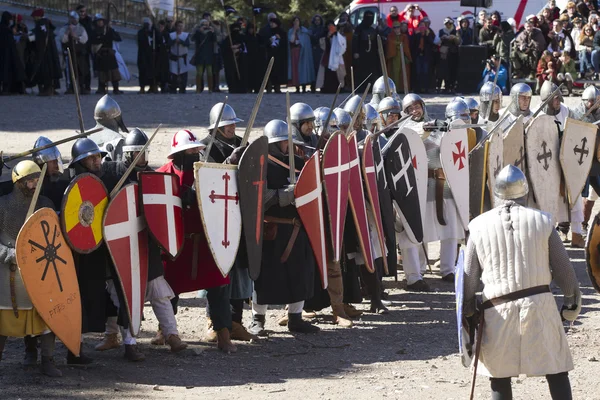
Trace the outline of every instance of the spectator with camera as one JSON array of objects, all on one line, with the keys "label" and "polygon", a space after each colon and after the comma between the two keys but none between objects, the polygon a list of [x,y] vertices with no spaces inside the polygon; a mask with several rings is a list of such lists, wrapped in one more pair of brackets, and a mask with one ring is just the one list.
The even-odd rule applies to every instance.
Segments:
[{"label": "spectator with camera", "polygon": [[496,73],[498,76],[496,84],[500,87],[504,95],[507,95],[509,91],[507,86],[508,82],[508,73],[506,68],[501,62],[501,58],[497,53],[489,59],[485,61],[485,67],[482,74],[482,80],[479,85],[478,92],[484,84],[488,82],[493,82],[496,78]]},{"label": "spectator with camera", "polygon": [[418,27],[420,22],[429,15],[423,10],[422,10],[418,4],[408,4],[405,8],[405,10],[399,14],[400,22],[407,21],[408,25],[408,31],[409,35],[412,35],[414,31]]},{"label": "spectator with camera", "polygon": [[535,79],[535,73],[539,59],[546,46],[546,42],[540,29],[535,27],[529,18],[525,24],[525,28],[517,37],[513,43],[513,48],[511,54],[512,67],[515,72],[513,78],[522,78],[527,77],[530,79]]}]

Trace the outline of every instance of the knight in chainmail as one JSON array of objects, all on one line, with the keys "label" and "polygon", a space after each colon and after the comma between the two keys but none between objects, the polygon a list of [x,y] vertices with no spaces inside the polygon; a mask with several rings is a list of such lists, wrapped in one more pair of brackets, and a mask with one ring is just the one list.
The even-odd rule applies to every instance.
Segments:
[{"label": "knight in chainmail", "polygon": [[[376,109],[377,109],[379,103],[383,98],[387,97],[384,76],[380,76],[373,85],[372,92],[372,97],[369,103]],[[390,90],[392,94],[396,93],[396,87],[394,81],[388,77],[388,82]]]},{"label": "knight in chainmail", "polygon": [[506,131],[519,116],[523,116],[523,123],[525,124],[530,120],[533,115],[530,106],[533,93],[531,87],[524,83],[518,83],[513,85],[510,92],[511,101],[508,107],[500,110],[498,114],[502,115],[507,112],[505,119],[500,124],[500,129]]},{"label": "knight in chainmail", "polygon": [[[494,192],[501,204],[471,221],[469,225],[470,236],[468,241],[464,265],[463,314],[472,325],[478,323],[472,318],[476,310],[476,294],[483,281],[482,303],[479,307],[478,335],[482,335],[477,373],[490,378],[493,399],[512,399],[511,378],[524,374],[530,376],[546,376],[552,399],[568,400],[572,398],[568,372],[574,368],[561,318],[574,322],[581,309],[581,295],[576,275],[561,240],[554,228],[551,216],[541,211],[525,207],[529,188],[524,174],[516,167],[508,165],[497,175]],[[564,295],[561,313],[557,311],[555,300],[550,288],[551,281],[559,286]]]},{"label": "knight in chainmail", "polygon": [[[223,107],[223,112],[219,122],[213,143],[209,155],[211,162],[222,163],[233,153],[234,149],[239,148],[243,139],[235,134],[236,124],[244,121],[238,118],[233,108],[230,105],[221,103],[214,104],[209,113],[209,126],[208,128],[211,135]],[[201,143],[208,147],[209,142],[212,140],[210,135],[201,140]]]},{"label": "knight in chainmail", "polygon": [[[41,172],[40,168],[31,160],[20,161],[13,169],[12,176],[14,187],[10,194],[0,197],[0,359],[8,337],[40,336],[42,357],[41,370],[44,374],[53,377],[62,377],[62,372],[56,368],[53,357],[55,344],[55,336],[47,327],[42,318],[33,306],[26,290],[17,264],[15,247],[17,237],[26,220],[27,215]],[[52,200],[40,195],[35,207],[36,210],[44,207],[53,208]]]},{"label": "knight in chainmail", "polygon": [[423,124],[432,120],[429,115],[424,100],[420,96],[414,93],[410,93],[404,97],[402,101],[402,116],[410,115],[411,117],[404,122],[404,126],[414,129],[422,136],[425,133],[422,128]]},{"label": "knight in chainmail", "polygon": [[292,126],[292,131],[295,136],[302,139],[304,143],[305,154],[308,158],[314,153],[318,145],[319,139],[314,130],[315,113],[311,107],[304,103],[296,103],[290,107],[290,115]]},{"label": "knight in chainmail", "polygon": [[103,151],[107,153],[107,160],[118,161],[122,158],[122,149],[124,137],[121,132],[127,133],[129,132],[123,121],[121,110],[117,102],[108,95],[104,95],[96,104],[94,112],[94,118],[96,122],[95,128],[101,128],[102,130],[89,136],[99,147]]}]

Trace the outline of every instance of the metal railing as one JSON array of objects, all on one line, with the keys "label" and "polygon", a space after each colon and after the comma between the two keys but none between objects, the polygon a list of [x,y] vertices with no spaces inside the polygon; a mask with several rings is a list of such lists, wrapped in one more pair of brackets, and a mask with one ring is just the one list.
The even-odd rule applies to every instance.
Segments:
[{"label": "metal railing", "polygon": [[[33,9],[38,8],[43,8],[48,12],[66,15],[81,3],[86,5],[88,13],[92,17],[97,13],[101,13],[105,18],[107,11],[107,4],[106,0],[90,0],[84,1],[60,0],[0,0],[1,3],[11,4],[20,7],[24,7]],[[116,13],[113,7],[110,11],[111,20],[113,24],[132,28],[141,27],[142,19],[149,16],[149,12],[145,4],[144,0],[112,0],[118,11]],[[199,19],[197,15],[196,10],[191,4],[180,4],[184,2],[179,1],[175,14],[174,19],[182,20],[185,26],[190,28],[196,25]]]}]

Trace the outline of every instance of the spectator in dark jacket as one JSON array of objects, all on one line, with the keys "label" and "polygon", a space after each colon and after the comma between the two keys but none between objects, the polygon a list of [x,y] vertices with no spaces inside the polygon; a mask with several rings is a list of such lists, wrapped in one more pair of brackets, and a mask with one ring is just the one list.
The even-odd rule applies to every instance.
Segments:
[{"label": "spectator in dark jacket", "polygon": [[437,85],[438,89],[441,89],[442,80],[444,83],[444,89],[446,93],[450,93],[454,91],[456,82],[458,65],[458,47],[461,43],[461,40],[454,26],[453,18],[447,17],[444,20],[444,28],[440,29],[439,34],[440,42],[440,63],[437,70]]},{"label": "spectator in dark jacket", "polygon": [[411,54],[413,55],[414,67],[415,65],[414,83],[413,87],[417,93],[425,93],[429,92],[430,72],[432,69],[432,65],[434,53],[434,42],[436,37],[434,32],[429,27],[425,20],[423,20],[415,31],[411,39]]},{"label": "spectator in dark jacket", "polygon": [[[315,14],[312,19],[310,27],[312,51],[313,51],[313,60],[315,72],[315,76],[317,76],[321,59],[323,55],[323,50],[320,46],[320,39],[324,37],[327,32],[324,22],[321,15]],[[315,81],[311,85],[311,91],[315,92]]]},{"label": "spectator in dark jacket", "polygon": [[491,19],[487,19],[484,24],[483,28],[479,31],[479,45],[487,47],[488,51],[488,55],[493,54],[494,50],[493,46],[494,38],[497,28],[494,27]]},{"label": "spectator in dark jacket", "polygon": [[200,22],[198,27],[193,34],[192,39],[195,43],[195,53],[193,58],[196,69],[196,93],[201,93],[204,89],[204,74],[206,71],[209,92],[212,93],[214,88],[213,75],[213,70],[214,44],[216,40],[214,29],[210,24],[208,20],[203,19]]},{"label": "spectator in dark jacket", "polygon": [[496,53],[502,60],[502,64],[508,67],[509,63],[510,51],[510,46],[513,39],[515,39],[515,34],[511,25],[506,21],[501,21],[501,31],[494,38],[494,48]]},{"label": "spectator in dark jacket", "polygon": [[458,33],[461,38],[462,45],[474,45],[475,43],[474,38],[474,34],[473,30],[470,26],[469,19],[464,16],[460,16],[457,20],[459,24],[459,28]]}]

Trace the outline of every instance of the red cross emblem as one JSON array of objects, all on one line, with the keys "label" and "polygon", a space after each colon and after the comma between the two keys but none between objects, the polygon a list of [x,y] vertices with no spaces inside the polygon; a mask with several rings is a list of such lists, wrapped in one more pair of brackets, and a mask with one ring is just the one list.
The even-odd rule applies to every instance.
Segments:
[{"label": "red cross emblem", "polygon": [[[263,198],[263,187],[265,183],[265,180],[261,180],[257,181],[253,181],[251,185],[257,186],[258,194],[258,208],[256,214],[256,220],[255,233],[256,243],[259,244],[260,237],[262,234],[262,225],[263,223],[262,218],[263,212],[262,214]],[[259,159],[260,169],[261,170],[260,175],[263,176],[263,174],[265,159],[264,155],[261,155]]]},{"label": "red cross emblem", "polygon": [[226,248],[230,245],[230,241],[228,239],[228,201],[232,201],[235,200],[235,204],[238,204],[239,199],[239,195],[236,191],[235,196],[229,195],[228,190],[228,185],[230,178],[231,180],[230,176],[226,171],[222,178],[225,182],[225,194],[215,194],[215,190],[211,190],[209,197],[212,203],[215,203],[215,200],[225,200],[224,225],[224,238],[221,244]]},{"label": "red cross emblem", "polygon": [[464,164],[463,160],[466,160],[465,149],[462,145],[462,141],[459,141],[455,143],[455,144],[457,152],[452,152],[453,160],[453,161],[456,166],[458,161],[458,170],[462,170],[464,168]]}]

